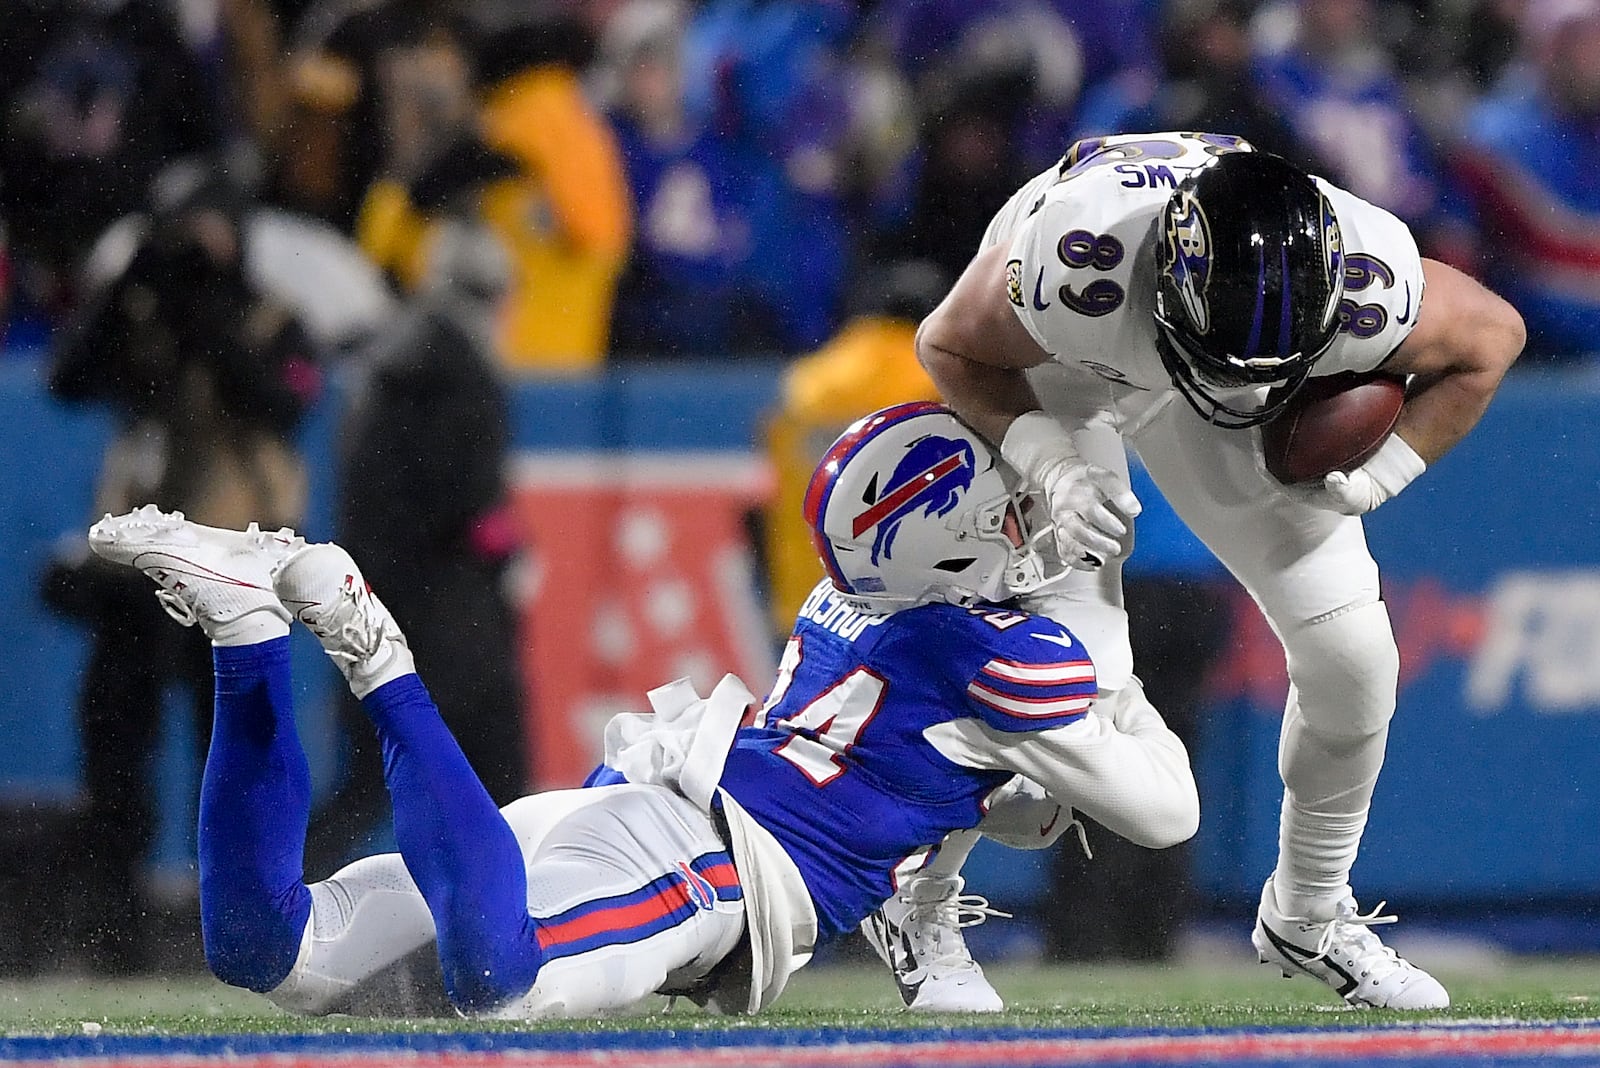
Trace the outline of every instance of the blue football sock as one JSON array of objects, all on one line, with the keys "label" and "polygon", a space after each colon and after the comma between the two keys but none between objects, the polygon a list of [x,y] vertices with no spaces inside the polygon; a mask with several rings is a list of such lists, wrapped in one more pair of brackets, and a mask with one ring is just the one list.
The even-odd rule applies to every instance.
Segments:
[{"label": "blue football sock", "polygon": [[311,908],[311,894],[303,882],[303,850],[311,799],[309,770],[295,730],[287,636],[252,645],[214,648],[215,710],[210,746],[201,783],[198,852],[202,933],[208,965],[221,980],[262,993],[278,985],[294,965]]},{"label": "blue football sock", "polygon": [[454,1004],[464,1009],[490,1008],[531,988],[541,963],[533,922],[527,911],[525,866],[516,837],[465,757],[420,679],[412,673],[385,684],[361,701],[377,729],[383,752],[385,779],[391,796],[397,845],[434,918],[446,988]]}]

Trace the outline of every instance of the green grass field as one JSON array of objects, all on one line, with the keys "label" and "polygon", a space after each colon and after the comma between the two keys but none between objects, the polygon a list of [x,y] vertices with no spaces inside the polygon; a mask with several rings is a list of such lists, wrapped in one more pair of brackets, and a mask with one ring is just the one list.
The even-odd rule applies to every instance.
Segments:
[{"label": "green grass field", "polygon": [[[999,1017],[923,1017],[902,1013],[886,973],[863,965],[819,967],[800,973],[775,1009],[758,1018],[708,1016],[687,1005],[606,1020],[529,1025],[457,1020],[368,1020],[340,1017],[309,1019],[285,1016],[259,997],[202,978],[108,982],[64,979],[0,983],[0,1028],[6,1036],[84,1034],[86,1024],[103,1034],[339,1033],[357,1031],[559,1030],[772,1027],[871,1027],[1176,1028],[1263,1026],[1339,1027],[1394,1023],[1411,1017],[1386,1012],[1345,1010],[1329,991],[1307,980],[1284,981],[1267,968],[1231,960],[1217,967],[1107,966],[1081,967],[997,966],[987,970],[1011,1008]],[[1448,1012],[1428,1015],[1427,1020],[1589,1020],[1600,1016],[1600,959],[1554,960],[1516,960],[1454,972],[1439,969],[1456,1002]]]}]

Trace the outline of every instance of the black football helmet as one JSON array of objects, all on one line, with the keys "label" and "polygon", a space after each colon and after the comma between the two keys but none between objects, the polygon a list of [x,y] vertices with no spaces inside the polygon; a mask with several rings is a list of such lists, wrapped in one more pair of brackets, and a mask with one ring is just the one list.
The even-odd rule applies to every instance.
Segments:
[{"label": "black football helmet", "polygon": [[[1246,428],[1271,420],[1282,409],[1333,340],[1338,327],[1337,309],[1343,292],[1343,256],[1338,220],[1327,198],[1311,178],[1279,156],[1255,151],[1224,153],[1180,182],[1161,213],[1157,238],[1158,279],[1155,306],[1158,351],[1177,389],[1205,420],[1226,428]],[[1270,402],[1257,407],[1238,407],[1220,394],[1256,386],[1274,386]]]}]

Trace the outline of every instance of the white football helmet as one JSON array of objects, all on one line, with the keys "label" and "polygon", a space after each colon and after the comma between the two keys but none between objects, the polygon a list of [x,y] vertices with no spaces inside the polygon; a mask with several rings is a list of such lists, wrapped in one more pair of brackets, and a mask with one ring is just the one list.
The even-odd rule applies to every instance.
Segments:
[{"label": "white football helmet", "polygon": [[[873,412],[851,425],[830,448],[813,475],[805,498],[804,515],[823,565],[838,592],[871,611],[889,611],[935,600],[959,605],[1006,600],[1063,578],[1069,569],[1043,550],[1054,543],[1046,511],[1014,490],[1015,474],[1001,464],[992,448],[942,404],[914,401]],[[1036,514],[1044,526],[1032,530],[1023,517]]]}]

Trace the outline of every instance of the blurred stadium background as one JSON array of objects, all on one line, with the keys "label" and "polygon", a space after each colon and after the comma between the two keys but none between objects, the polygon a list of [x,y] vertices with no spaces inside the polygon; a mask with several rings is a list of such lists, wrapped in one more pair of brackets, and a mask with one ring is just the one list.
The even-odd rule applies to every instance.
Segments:
[{"label": "blurred stadium background", "polygon": [[[435,630],[421,659],[511,681],[513,713],[461,721],[511,788],[572,786],[597,758],[600,725],[656,684],[687,673],[704,687],[730,669],[762,689],[799,594],[817,574],[796,520],[795,494],[822,446],[855,414],[929,390],[909,352],[913,324],[969,255],[991,210],[1078,137],[1131,129],[1219,128],[1298,159],[1411,222],[1425,252],[1483,276],[1517,302],[1533,330],[1529,353],[1468,441],[1368,523],[1404,659],[1400,707],[1355,884],[1403,915],[1394,943],[1478,970],[1518,957],[1600,954],[1600,371],[1600,0],[705,0],[483,0],[0,0],[0,537],[0,974],[26,978],[199,972],[192,857],[197,741],[184,649],[153,642],[107,651],[109,629],[146,627],[145,616],[115,616],[81,568],[81,533],[98,512],[140,490],[203,520],[258,518],[385,551],[386,592],[432,575],[405,626]],[[1276,640],[1143,483],[1140,548],[1130,575],[1148,603],[1147,671],[1171,674],[1200,779],[1205,819],[1193,847],[1160,863],[1123,855],[1097,877],[1077,862],[985,847],[968,867],[972,887],[1018,916],[971,932],[980,960],[1154,959],[1239,950],[1276,842],[1276,729],[1286,683]],[[298,650],[302,727],[319,795],[362,817],[360,740],[345,734],[336,677],[309,643]],[[334,815],[327,833],[381,848],[385,828]],[[509,621],[450,600],[473,589],[505,591]],[[153,676],[147,688],[107,686],[103,665]],[[422,513],[430,542],[384,537]],[[1155,914],[1101,905],[1157,896]]]}]

